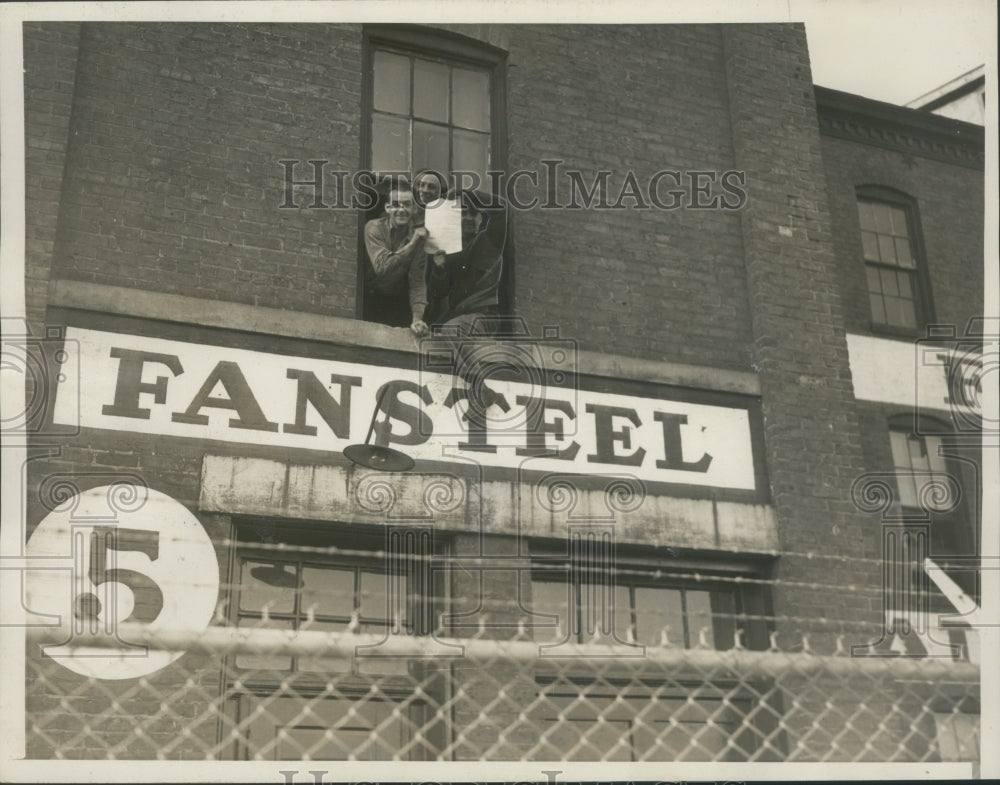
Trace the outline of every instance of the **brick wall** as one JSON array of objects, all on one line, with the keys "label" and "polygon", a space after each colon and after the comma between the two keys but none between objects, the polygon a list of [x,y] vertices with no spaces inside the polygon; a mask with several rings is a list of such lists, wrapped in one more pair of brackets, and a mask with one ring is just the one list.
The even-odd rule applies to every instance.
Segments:
[{"label": "brick wall", "polygon": [[[27,756],[48,759],[56,755],[70,759],[102,757],[111,749],[119,759],[156,759],[161,753],[169,759],[203,759],[204,748],[183,741],[185,728],[197,737],[215,740],[217,716],[208,710],[209,697],[220,694],[220,667],[216,657],[186,652],[179,661],[144,677],[112,681],[90,680],[49,658],[39,656],[37,647],[29,646],[26,690]],[[62,494],[120,482],[135,482],[136,477],[191,508],[196,509],[204,445],[173,440],[167,446],[162,439],[134,434],[125,442],[113,433],[86,431],[52,455],[29,461],[24,511],[29,535],[43,518],[66,497]],[[229,522],[226,516],[198,515],[213,542],[222,543],[229,535]],[[229,551],[221,545],[217,549],[220,577],[226,581]],[[35,718],[44,718],[44,729],[38,733],[31,730]],[[135,736],[136,726],[142,722],[144,735]],[[169,710],[163,706],[169,695]],[[70,482],[74,489],[60,483]]]},{"label": "brick wall", "polygon": [[[57,275],[82,280],[349,317],[355,314],[357,215],[347,210],[277,210],[284,197],[282,159],[328,159],[331,168],[352,169],[360,163],[361,34],[356,27],[315,26],[102,24],[83,27],[77,97],[56,252]],[[652,175],[661,170],[723,172],[733,166],[719,29],[708,26],[632,27],[525,26],[514,28],[475,26],[461,31],[509,48],[509,169],[527,168],[544,175],[541,159],[562,159],[565,169],[580,169],[588,186],[598,170],[610,170],[610,202],[615,202],[630,170],[644,192]],[[749,368],[748,313],[738,213],[724,210],[533,210],[516,214],[516,307],[533,328],[554,324],[589,350],[742,369]],[[569,202],[568,180],[562,175],[556,201]],[[661,181],[660,198],[667,201],[674,182]],[[303,163],[294,176],[305,179],[312,169]]]},{"label": "brick wall", "polygon": [[832,217],[834,249],[840,263],[846,327],[851,332],[870,334],[870,315],[856,204],[856,186],[879,185],[896,189],[915,199],[921,227],[934,310],[934,323],[954,325],[959,336],[963,333],[970,318],[984,313],[982,284],[984,199],[982,171],[906,153],[824,135],[821,142]]},{"label": "brick wall", "polygon": [[281,210],[285,176],[280,159],[327,159],[337,168],[352,169],[359,163],[360,35],[356,28],[333,26],[182,24],[87,24],[82,29],[76,103],[56,248],[56,269],[64,277],[158,291],[345,316],[354,316],[356,218],[350,213],[327,210]]},{"label": "brick wall", "polygon": [[[741,215],[753,321],[755,367],[761,378],[767,462],[783,551],[775,576],[779,580],[878,586],[877,535],[851,503],[851,484],[865,469],[859,420],[855,411],[843,322],[844,318],[823,175],[820,142],[804,31],[801,26],[726,26],[725,37],[736,164],[746,170],[751,200]],[[829,588],[799,588],[774,592],[775,613],[800,617],[860,621],[876,619],[862,595],[847,593],[833,606],[829,601]],[[809,622],[787,622],[800,632]],[[820,557],[816,561],[804,556],[812,551]]]},{"label": "brick wall", "polygon": [[[517,215],[517,308],[533,324],[557,324],[589,350],[742,369],[749,369],[749,317],[738,212],[715,210],[538,210]],[[632,170],[643,187],[658,170],[726,170],[732,167],[727,95],[719,29],[708,25],[640,27],[526,26],[511,34],[509,84],[509,169],[538,168],[541,159],[560,159],[591,181],[598,170],[611,170],[612,201],[617,197],[627,172]]]},{"label": "brick wall", "polygon": [[25,23],[24,27],[25,101],[26,250],[25,291],[26,314],[32,334],[42,334],[47,292],[69,135],[68,131],[73,101],[80,32],[79,23],[59,23],[49,24]]}]

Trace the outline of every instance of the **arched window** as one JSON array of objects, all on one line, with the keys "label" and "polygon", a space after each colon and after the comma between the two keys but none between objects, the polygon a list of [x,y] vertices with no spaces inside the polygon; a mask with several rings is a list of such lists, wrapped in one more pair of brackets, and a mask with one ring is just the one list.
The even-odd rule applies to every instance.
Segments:
[{"label": "arched window", "polygon": [[921,415],[918,430],[912,415],[899,415],[889,418],[889,438],[894,472],[896,477],[898,510],[917,519],[925,519],[930,523],[932,555],[940,557],[971,554],[974,549],[973,525],[969,518],[968,504],[965,497],[976,492],[976,488],[965,487],[959,461],[948,455],[948,428],[943,422]]},{"label": "arched window", "polygon": [[860,228],[862,254],[866,272],[869,303],[873,331],[916,335],[932,318],[932,307],[926,273],[923,247],[915,201],[901,192],[886,187],[865,186],[857,188],[857,205]]}]

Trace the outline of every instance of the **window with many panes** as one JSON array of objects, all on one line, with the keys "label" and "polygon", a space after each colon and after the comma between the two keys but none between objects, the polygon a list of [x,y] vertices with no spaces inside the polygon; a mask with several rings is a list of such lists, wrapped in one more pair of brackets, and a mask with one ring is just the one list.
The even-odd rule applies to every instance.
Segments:
[{"label": "window with many panes", "polygon": [[942,487],[948,487],[950,476],[946,462],[940,451],[942,440],[940,436],[914,434],[907,425],[894,425],[890,433],[890,442],[899,496],[899,505],[910,508],[949,509],[954,505],[954,499],[946,495],[939,495],[925,492],[925,485],[936,480],[944,481]]},{"label": "window with many panes", "polygon": [[[565,760],[612,760],[633,761],[774,759],[783,743],[776,725],[781,715],[780,698],[764,679],[741,684],[699,671],[696,665],[677,672],[642,669],[605,670],[597,680],[582,667],[577,674],[571,659],[558,666],[541,662],[535,673],[538,697],[531,716],[543,729],[534,753],[543,758],[555,755]],[[657,647],[731,649],[738,633],[746,648],[766,648],[768,643],[763,594],[754,580],[742,585],[722,574],[688,578],[643,558],[635,563],[621,561],[609,569],[580,570],[555,558],[538,558],[533,565],[529,588],[522,587],[522,597],[529,597],[533,638],[543,646],[562,643],[612,642],[611,636],[593,634],[600,627],[613,630],[614,641]]]},{"label": "window with many panes", "polygon": [[[364,241],[364,224],[384,216],[391,185],[401,172],[410,181],[424,171],[435,172],[446,186],[493,191],[495,181],[488,173],[505,169],[505,52],[483,42],[454,33],[413,25],[372,25],[365,28],[364,143],[361,160],[375,175],[372,203],[359,214],[359,236],[358,317],[392,326],[409,326],[413,320],[406,291],[376,293],[370,285],[372,274]],[[512,311],[512,252],[505,244],[497,306],[504,315]]]},{"label": "window with many panes", "polygon": [[[631,582],[623,575],[615,580],[611,612],[615,639],[656,646],[663,644],[692,648],[701,645],[717,649],[730,649],[734,642],[737,596],[734,591],[720,586],[713,589],[666,585],[643,581]],[[570,581],[547,572],[532,578],[532,610],[551,619],[553,624],[533,627],[534,637],[539,641],[562,640],[583,643],[590,641],[595,627],[593,623],[605,610],[599,606],[609,594],[598,584],[582,581]]]},{"label": "window with many panes", "polygon": [[[435,729],[414,743],[410,729],[426,724],[429,710],[421,695],[434,694],[420,663],[404,658],[379,656],[329,657],[245,652],[232,655],[226,660],[226,716],[222,730],[228,754],[237,759],[299,760],[307,755],[313,759],[390,759],[404,749],[406,758],[434,757]],[[233,583],[230,594],[230,619],[237,627],[392,635],[428,634],[438,591],[429,576],[430,533],[398,536],[393,542],[383,533],[334,537],[289,526],[259,522],[240,525],[233,565]]]},{"label": "window with many panes", "polygon": [[[944,423],[922,415],[919,423],[933,433],[917,433],[914,429],[914,417],[906,415],[889,418],[889,439],[898,495],[896,502],[901,511],[913,516],[915,520],[929,520],[930,524],[932,556],[945,557],[949,555],[971,555],[975,552],[973,526],[968,517],[969,502],[965,500],[966,494],[959,462],[947,455],[948,447]],[[971,576],[967,575],[956,579],[967,584]]]},{"label": "window with many panes", "polygon": [[418,172],[429,168],[447,177],[455,171],[475,172],[484,186],[488,184],[488,170],[502,168],[503,145],[501,115],[503,110],[502,53],[494,48],[457,35],[422,28],[372,26],[366,31],[370,61],[370,168],[376,172]]},{"label": "window with many panes", "polygon": [[422,56],[379,49],[373,55],[372,168],[375,172],[432,170],[445,174],[458,170],[476,172],[482,182],[486,182],[490,151],[490,83],[488,70],[462,66]]},{"label": "window with many panes", "polygon": [[930,318],[929,299],[922,269],[922,253],[914,205],[907,198],[888,189],[859,189],[857,203],[863,258],[865,263],[868,299],[873,328],[893,332],[915,332]]}]

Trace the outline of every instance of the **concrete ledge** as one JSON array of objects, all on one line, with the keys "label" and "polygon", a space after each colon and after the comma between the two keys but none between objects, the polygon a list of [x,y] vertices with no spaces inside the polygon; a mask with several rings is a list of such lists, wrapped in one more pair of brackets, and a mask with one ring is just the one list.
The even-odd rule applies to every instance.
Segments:
[{"label": "concrete ledge", "polygon": [[429,524],[442,531],[482,532],[515,536],[566,538],[573,523],[614,525],[617,543],[770,554],[779,548],[776,519],[770,505],[728,503],[664,496],[648,496],[624,507],[615,505],[605,490],[574,489],[570,503],[548,503],[538,486],[497,481],[476,483],[448,474],[387,474],[357,467],[291,464],[267,459],[207,454],[203,460],[199,507],[204,511],[349,523],[392,524]]},{"label": "concrete ledge", "polygon": [[[365,321],[169,294],[57,278],[50,283],[49,302],[51,306],[248,332],[326,342],[341,345],[416,354],[420,344],[407,328],[393,328]],[[754,373],[580,351],[574,372],[592,376],[680,386],[704,390],[760,396],[759,378]]]}]

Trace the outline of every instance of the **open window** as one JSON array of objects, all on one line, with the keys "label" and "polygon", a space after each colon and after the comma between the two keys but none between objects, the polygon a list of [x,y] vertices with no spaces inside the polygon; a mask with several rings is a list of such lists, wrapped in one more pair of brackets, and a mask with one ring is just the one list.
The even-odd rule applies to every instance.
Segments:
[{"label": "open window", "polygon": [[968,559],[977,553],[976,493],[975,473],[954,455],[949,454],[948,426],[943,422],[922,414],[919,422],[921,431],[917,432],[912,414],[889,417],[889,436],[897,494],[894,504],[898,514],[916,524],[929,526],[929,556],[941,567],[973,598],[979,598],[978,574],[969,568]]},{"label": "open window", "polygon": [[[454,185],[490,191],[494,190],[489,172],[506,170],[505,52],[492,46],[458,34],[410,25],[373,25],[365,28],[365,82],[363,96],[363,166],[373,173],[376,202],[360,214],[359,234],[358,317],[392,326],[408,326],[412,321],[404,286],[395,296],[375,292],[372,285],[373,273],[364,240],[364,227],[371,221],[383,219],[392,184],[401,178],[410,183],[423,172],[432,173],[447,189]],[[505,279],[501,287],[501,312],[510,312],[512,281],[509,252],[505,252]]]}]

